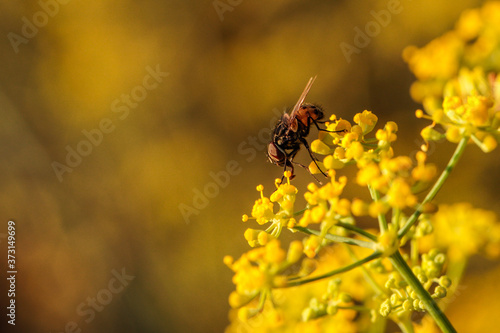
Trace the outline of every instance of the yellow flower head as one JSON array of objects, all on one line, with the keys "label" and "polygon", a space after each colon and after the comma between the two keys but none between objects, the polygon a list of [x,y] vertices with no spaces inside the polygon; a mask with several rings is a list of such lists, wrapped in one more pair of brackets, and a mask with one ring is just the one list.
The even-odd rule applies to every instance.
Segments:
[{"label": "yellow flower head", "polygon": [[462,260],[478,253],[483,253],[489,256],[496,256],[500,255],[500,226],[494,213],[480,209],[476,209],[467,203],[461,203],[450,206],[446,205],[440,206],[438,212],[432,217],[432,224],[435,232],[420,239],[421,251],[427,251],[431,248],[447,249],[448,255],[451,261]]},{"label": "yellow flower head", "polygon": [[273,204],[268,197],[264,197],[263,190],[263,186],[259,185],[257,188],[261,195],[260,199],[256,200],[251,213],[252,217],[256,218],[256,219],[259,224],[263,224],[271,220],[274,216],[273,208]]}]

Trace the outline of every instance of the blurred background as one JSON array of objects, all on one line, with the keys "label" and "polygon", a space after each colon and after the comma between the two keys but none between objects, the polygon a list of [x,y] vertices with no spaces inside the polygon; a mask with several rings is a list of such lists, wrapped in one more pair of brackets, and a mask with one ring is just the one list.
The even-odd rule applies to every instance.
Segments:
[{"label": "blurred background", "polygon": [[[400,12],[358,51],[346,56],[340,46],[342,42],[354,46],[356,31],[375,19],[370,12],[388,9],[388,1],[177,1],[1,1],[0,54],[0,218],[1,276],[5,273],[7,220],[16,221],[17,241],[16,331],[23,332],[120,332],[222,332],[228,323],[228,294],[233,290],[232,273],[222,262],[223,255],[239,256],[248,249],[242,232],[253,225],[241,223],[241,214],[249,213],[258,194],[254,187],[262,182],[267,195],[271,193],[274,178],[281,176],[281,169],[268,163],[264,151],[270,128],[284,108],[293,106],[311,76],[318,75],[307,101],[321,103],[328,113],[351,121],[355,113],[368,109],[378,115],[381,125],[390,119],[400,124],[396,153],[409,154],[422,144],[418,133],[428,123],[414,118],[414,110],[419,107],[409,97],[409,86],[414,79],[400,55],[405,45],[421,46],[453,27],[462,10],[482,5],[482,1],[399,1]],[[497,151],[487,156],[471,145],[461,165],[438,198],[439,202],[471,201],[476,207],[500,211]],[[459,331],[469,332],[482,323],[484,330],[495,322],[486,318],[497,311],[499,292],[483,281],[498,281],[500,266],[479,257],[470,264],[459,297],[449,307],[450,318]],[[453,146],[444,142],[429,159],[443,167]],[[297,170],[296,185],[301,187],[314,180],[303,170]],[[7,306],[5,278],[0,280],[2,307]],[[296,160],[310,163],[303,150]],[[8,328],[2,313],[2,332]]]}]

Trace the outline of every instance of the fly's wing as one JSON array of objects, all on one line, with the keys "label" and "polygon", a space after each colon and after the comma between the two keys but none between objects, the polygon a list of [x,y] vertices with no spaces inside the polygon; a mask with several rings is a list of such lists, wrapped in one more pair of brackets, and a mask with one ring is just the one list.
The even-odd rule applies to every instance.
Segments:
[{"label": "fly's wing", "polygon": [[301,95],[299,99],[292,110],[290,116],[292,120],[296,117],[296,114],[302,104],[303,104],[306,97],[310,89],[316,78],[316,75],[315,77],[311,77],[309,81]]}]

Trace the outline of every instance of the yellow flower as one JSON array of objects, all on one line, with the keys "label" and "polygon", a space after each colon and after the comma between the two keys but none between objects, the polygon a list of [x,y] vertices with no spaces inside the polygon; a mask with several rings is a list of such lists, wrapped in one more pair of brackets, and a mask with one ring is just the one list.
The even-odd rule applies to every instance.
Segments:
[{"label": "yellow flower", "polygon": [[419,151],[416,155],[416,157],[418,164],[412,171],[412,178],[417,181],[430,182],[434,178],[437,173],[437,169],[435,165],[429,164],[425,164],[427,156],[425,152]]},{"label": "yellow flower", "polygon": [[468,203],[461,203],[450,206],[446,205],[440,206],[438,212],[432,217],[432,224],[435,232],[420,239],[420,243],[421,251],[425,252],[434,247],[447,250],[450,260],[457,261],[467,258],[475,254],[482,253],[491,256],[498,256],[500,253],[500,226],[494,213],[480,209],[475,209]]},{"label": "yellow flower", "polygon": [[251,213],[252,217],[256,218],[256,219],[259,224],[263,224],[267,222],[274,217],[273,207],[273,203],[271,202],[269,198],[264,197],[263,190],[263,186],[259,185],[257,188],[261,195],[260,199],[256,200]]},{"label": "yellow flower", "polygon": [[456,25],[456,29],[458,34],[466,41],[472,40],[477,37],[484,25],[481,16],[479,9],[473,9],[471,10],[465,10],[461,15]]},{"label": "yellow flower", "polygon": [[373,180],[380,176],[381,174],[380,170],[376,163],[370,163],[358,171],[356,180],[359,185],[364,186],[368,185],[373,182]]},{"label": "yellow flower", "polygon": [[417,203],[417,199],[415,195],[411,192],[411,188],[405,180],[401,178],[396,178],[392,183],[389,190],[387,194],[387,199],[389,204],[393,207],[402,209],[406,207],[413,207]]},{"label": "yellow flower", "polygon": [[459,58],[464,47],[464,44],[456,33],[450,32],[432,41],[427,45],[420,49],[413,46],[406,48],[403,52],[403,58],[409,65],[410,69],[416,76],[419,80],[442,79],[448,79],[454,76],[458,72]]},{"label": "yellow flower", "polygon": [[368,215],[369,209],[369,205],[367,204],[363,201],[359,199],[354,199],[351,206],[352,212],[354,216],[363,216]]},{"label": "yellow flower", "polygon": [[355,123],[359,125],[362,129],[363,134],[366,134],[373,130],[378,120],[378,117],[370,111],[366,110],[361,113],[357,113],[354,117],[353,119]]},{"label": "yellow flower", "polygon": [[304,248],[304,252],[306,256],[310,258],[314,258],[321,245],[322,239],[319,237],[314,235],[310,235],[312,236],[308,237],[305,243]]}]

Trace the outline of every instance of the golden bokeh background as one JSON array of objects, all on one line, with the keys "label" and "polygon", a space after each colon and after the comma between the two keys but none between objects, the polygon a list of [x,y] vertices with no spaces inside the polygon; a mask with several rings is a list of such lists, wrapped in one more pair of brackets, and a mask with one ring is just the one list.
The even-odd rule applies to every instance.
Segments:
[{"label": "golden bokeh background", "polygon": [[[417,106],[408,95],[413,78],[400,56],[405,45],[421,46],[453,27],[462,10],[482,5],[482,1],[396,1],[401,11],[347,62],[339,44],[354,44],[355,27],[362,29],[374,18],[370,11],[379,12],[395,1],[167,1],[2,1],[0,71],[0,185],[0,249],[2,276],[6,270],[6,232],[8,219],[16,221],[18,270],[16,299],[18,332],[61,332],[79,329],[85,332],[221,332],[228,323],[227,297],[233,288],[231,271],[221,263],[224,255],[238,256],[249,248],[242,235],[247,226],[241,222],[241,214],[249,212],[257,194],[254,187],[261,182],[268,191],[282,170],[268,163],[264,153],[265,138],[276,111],[293,106],[310,76],[318,76],[307,100],[321,103],[328,112],[352,121],[353,114],[368,109],[378,115],[381,123],[392,119],[400,125],[396,153],[409,154],[423,143],[417,134],[427,123],[414,117]],[[493,286],[500,276],[499,264],[475,257],[469,267],[460,293],[449,308],[450,318],[460,332],[493,331],[495,320],[489,318],[500,311],[499,290]],[[471,145],[462,163],[438,198],[440,202],[470,201],[477,207],[499,211],[498,150],[487,156]],[[429,159],[442,167],[454,146],[444,142]],[[297,170],[296,186],[303,187],[313,179],[303,170]],[[0,293],[5,310],[7,284],[2,277]],[[67,158],[70,150],[82,151],[84,156]],[[94,144],[88,145],[86,133],[93,133]],[[306,153],[301,152],[297,158],[308,164]],[[2,309],[2,332],[8,328]],[[210,197],[203,200],[198,192],[208,191]],[[218,175],[220,185],[215,185],[213,175]],[[125,271],[125,280],[115,278]],[[222,176],[228,167],[233,174]]]}]

